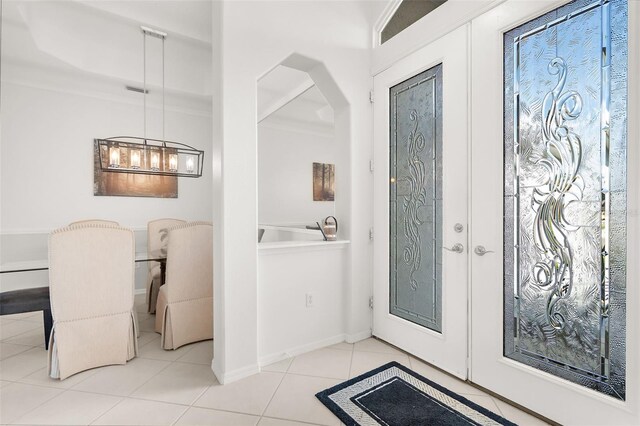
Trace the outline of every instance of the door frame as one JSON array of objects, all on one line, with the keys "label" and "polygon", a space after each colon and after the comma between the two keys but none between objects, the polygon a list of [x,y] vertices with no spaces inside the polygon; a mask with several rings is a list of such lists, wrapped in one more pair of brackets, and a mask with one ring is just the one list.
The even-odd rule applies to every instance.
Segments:
[{"label": "door frame", "polygon": [[[470,236],[471,248],[481,245],[496,252],[482,257],[471,254],[471,327],[470,378],[473,382],[560,423],[581,425],[598,424],[640,424],[640,326],[640,263],[631,259],[640,259],[640,166],[640,125],[637,120],[628,120],[627,175],[627,278],[626,401],[619,401],[595,391],[509,359],[503,356],[503,227],[494,226],[498,221],[486,221],[486,217],[502,217],[503,159],[503,113],[502,96],[495,96],[503,93],[503,33],[564,4],[567,0],[524,2],[509,0],[472,21],[472,41],[482,48],[471,48],[472,80],[471,106],[472,110],[471,179],[471,232]],[[640,117],[640,2],[629,0],[628,73],[628,117]],[[500,202],[492,195],[487,199],[484,187],[500,188]]]},{"label": "door frame", "polygon": [[[457,280],[443,276],[442,299],[443,312],[442,334],[389,314],[389,194],[388,188],[389,172],[389,88],[440,63],[443,64],[443,126],[443,158],[447,153],[446,139],[463,140],[465,149],[469,151],[469,24],[465,24],[399,61],[392,66],[374,77],[374,92],[377,97],[374,107],[374,227],[376,234],[374,241],[374,281],[373,334],[442,369],[464,380],[468,377],[468,296],[469,292],[468,269],[468,155],[465,156],[466,164],[455,172],[465,188],[464,195],[445,202],[443,209],[461,211],[459,216],[453,217],[443,211],[443,245],[450,247],[459,242],[464,246],[464,253],[443,252],[443,270],[456,270]],[[447,83],[455,67],[463,68],[465,77],[454,81],[464,80],[464,84]],[[455,171],[443,169],[443,194],[452,192],[450,179],[446,175]],[[456,222],[464,223],[464,232],[455,234],[452,227]],[[456,109],[452,102],[464,100],[460,108]],[[450,307],[456,299],[461,302],[453,311]],[[452,45],[461,49],[450,50]],[[457,281],[463,281],[458,285],[452,285]],[[456,111],[456,117],[449,111]]]}]

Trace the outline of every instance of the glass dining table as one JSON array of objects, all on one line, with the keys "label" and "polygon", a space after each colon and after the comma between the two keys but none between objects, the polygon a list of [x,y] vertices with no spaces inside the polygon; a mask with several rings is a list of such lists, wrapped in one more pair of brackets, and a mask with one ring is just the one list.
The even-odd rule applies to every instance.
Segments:
[{"label": "glass dining table", "polygon": [[[34,260],[14,261],[10,262],[0,263],[0,274],[9,273],[29,272],[49,270],[48,259],[36,259]],[[166,267],[166,250],[155,250],[148,252],[139,252],[135,254],[135,261],[136,263],[156,261],[160,263],[163,270],[163,284],[164,282],[164,267]]]},{"label": "glass dining table", "polygon": [[[43,311],[44,332],[45,342],[45,348],[48,348],[50,334],[53,323],[49,295],[49,286],[19,289],[10,291],[0,292],[0,315],[6,315],[38,311]],[[49,269],[48,259],[38,259],[36,260],[31,260],[8,262],[0,264],[0,274],[19,273],[24,273],[38,271],[44,271]],[[161,283],[164,284],[166,275],[166,250],[153,250],[155,251],[135,253],[135,263],[159,261],[161,270]]]}]

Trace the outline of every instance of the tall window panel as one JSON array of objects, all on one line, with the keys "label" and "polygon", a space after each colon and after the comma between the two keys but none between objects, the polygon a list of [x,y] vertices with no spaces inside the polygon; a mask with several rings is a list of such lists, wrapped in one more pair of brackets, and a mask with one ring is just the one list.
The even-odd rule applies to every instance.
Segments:
[{"label": "tall window panel", "polygon": [[625,399],[626,188],[627,98],[627,0],[576,0],[507,32],[504,36],[504,156],[505,160],[504,215],[504,356],[620,399]]},{"label": "tall window panel", "polygon": [[390,93],[390,207],[389,217],[390,223],[390,302],[389,312],[395,315],[438,332],[442,331],[442,142],[442,63],[391,88]]}]

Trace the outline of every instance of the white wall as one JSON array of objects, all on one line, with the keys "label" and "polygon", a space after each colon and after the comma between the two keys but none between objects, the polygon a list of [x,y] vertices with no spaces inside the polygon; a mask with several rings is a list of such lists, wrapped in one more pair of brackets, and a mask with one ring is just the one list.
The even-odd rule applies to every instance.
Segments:
[{"label": "white wall", "polygon": [[[336,164],[337,157],[336,153],[335,140],[332,136],[296,131],[289,128],[271,127],[263,122],[258,127],[258,223],[263,224],[282,224],[305,223],[311,224],[335,213],[335,203],[340,203],[340,188],[336,188],[336,201],[313,201],[312,180],[312,167],[313,162]],[[336,173],[340,173],[340,167],[336,167]]]},{"label": "white wall", "polygon": [[[110,99],[4,82],[2,86],[2,122],[0,151],[2,200],[0,222],[3,233],[12,232],[48,231],[80,219],[99,218],[114,220],[127,227],[145,227],[149,220],[161,217],[175,217],[189,219],[209,219],[211,215],[211,168],[205,166],[204,177],[196,179],[179,179],[177,199],[93,196],[93,138],[123,135],[141,135],[143,114],[139,99],[133,103],[126,100]],[[166,138],[187,143],[205,151],[205,155],[210,155],[211,119],[207,113],[198,114],[184,111],[168,110],[166,120]],[[157,109],[155,114],[149,113],[149,128],[156,130],[150,135],[157,135],[159,126]]]},{"label": "white wall", "polygon": [[[65,74],[4,62],[0,98],[2,125],[0,132],[0,262],[5,263],[14,261],[47,259],[47,233],[72,221],[93,218],[110,219],[135,230],[137,251],[146,250],[146,225],[149,220],[164,217],[174,217],[189,220],[210,220],[212,216],[211,119],[210,103],[206,99],[194,101],[183,97],[167,96],[166,139],[183,142],[205,151],[205,165],[203,177],[195,179],[182,178],[178,182],[178,199],[93,196],[94,173],[93,138],[123,135],[143,136],[142,95],[125,91],[121,84],[79,73]],[[48,281],[47,271],[1,275],[0,291],[46,285]],[[147,111],[149,137],[161,138],[161,112],[157,94],[149,99],[150,106]],[[137,263],[136,289],[145,288],[147,266]]]},{"label": "white wall", "polygon": [[[348,244],[336,243],[320,246],[303,246],[291,248],[261,247],[259,251],[259,306],[258,317],[259,339],[258,349],[260,365],[266,365],[320,347],[341,342],[345,340],[344,329],[345,313],[343,309],[346,265],[344,253]],[[312,296],[312,306],[306,306],[306,295]]]},{"label": "white wall", "polygon": [[[212,154],[209,161],[212,166],[213,183],[212,188],[213,201],[212,214],[213,225],[214,283],[213,305],[214,325],[214,347],[225,347],[227,338],[224,300],[225,296],[224,275],[225,277],[224,246],[224,192],[222,174],[223,130],[222,126],[223,96],[222,63],[223,54],[222,49],[223,21],[222,2],[212,2],[212,54],[211,58],[212,74],[212,150]],[[222,366],[226,365],[225,352],[219,350],[212,361],[211,367]]]},{"label": "white wall", "polygon": [[[213,370],[221,381],[230,381],[258,371],[257,262],[257,139],[256,88],[258,79],[294,53],[320,61],[324,72],[332,76],[345,99],[343,113],[336,111],[336,128],[345,138],[350,167],[346,174],[345,193],[349,197],[341,223],[341,234],[352,241],[350,249],[346,250],[345,323],[346,338],[366,337],[370,332],[370,313],[368,302],[371,291],[371,247],[368,237],[371,220],[372,185],[369,164],[371,149],[370,60],[371,31],[370,12],[362,2],[225,2],[222,6],[222,71],[221,80],[224,84],[222,120],[223,134],[222,159],[224,192],[221,199],[223,214],[222,256],[216,257],[224,271],[218,282],[215,302],[216,332],[223,328],[228,330],[223,341],[216,340]],[[331,103],[330,97],[316,80],[318,86]],[[313,78],[315,70],[308,70]]]},{"label": "white wall", "polygon": [[[18,0],[4,3],[2,19],[2,40],[0,108],[2,124],[0,131],[0,241],[17,247],[16,235],[45,233],[75,220],[86,218],[102,218],[115,220],[128,227],[144,232],[148,220],[160,217],[175,217],[210,220],[212,213],[212,105],[210,93],[211,83],[211,3],[196,1],[146,1],[112,2],[108,5],[92,5],[70,0],[51,3]],[[164,138],[188,144],[205,151],[204,177],[196,179],[178,179],[178,199],[124,197],[97,197],[93,195],[93,139],[124,135],[144,136],[143,95],[125,90],[125,85],[142,87],[143,76],[141,24],[156,26],[168,32],[164,61],[166,65],[166,117]],[[163,138],[160,81],[162,55],[159,39],[149,39],[147,45],[147,137]],[[24,255],[41,256],[41,246]],[[2,247],[3,257],[12,247]],[[25,237],[26,242],[40,239]]]}]

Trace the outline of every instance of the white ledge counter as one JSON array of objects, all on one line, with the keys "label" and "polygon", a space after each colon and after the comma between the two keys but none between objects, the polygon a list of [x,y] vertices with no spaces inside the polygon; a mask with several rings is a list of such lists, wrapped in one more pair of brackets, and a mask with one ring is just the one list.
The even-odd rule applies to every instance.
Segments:
[{"label": "white ledge counter", "polygon": [[313,249],[325,249],[329,250],[334,249],[344,249],[349,246],[350,242],[349,240],[326,241],[322,240],[323,241],[279,241],[258,243],[258,249],[260,255],[273,251],[279,251],[287,249],[304,249],[308,250]]}]

